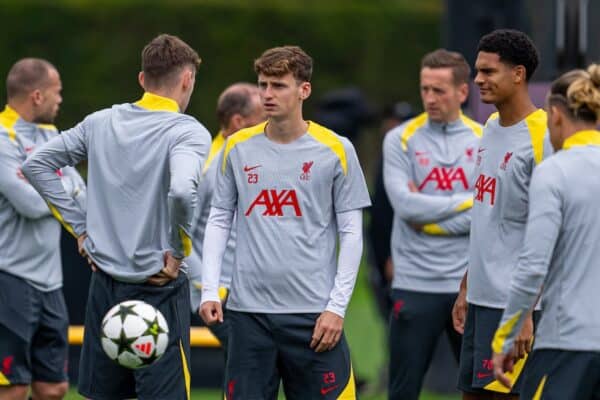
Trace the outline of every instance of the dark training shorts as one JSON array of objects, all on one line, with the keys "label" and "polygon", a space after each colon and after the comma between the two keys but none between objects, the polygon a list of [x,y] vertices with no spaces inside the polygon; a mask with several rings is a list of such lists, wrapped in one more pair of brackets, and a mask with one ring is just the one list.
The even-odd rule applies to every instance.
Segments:
[{"label": "dark training shorts", "polygon": [[600,352],[570,351],[542,349],[533,351],[527,364],[521,391],[521,398],[528,399],[557,400],[569,399],[586,400],[600,400]]},{"label": "dark training shorts", "polygon": [[448,338],[455,357],[457,361],[460,353],[461,337],[453,328],[451,312],[457,296],[457,293],[427,293],[393,289],[392,294],[392,310],[390,318],[389,340],[390,346],[389,389],[388,399],[393,400],[417,400],[421,390],[424,376],[430,364],[439,337],[445,332]]},{"label": "dark training shorts", "polygon": [[68,381],[67,372],[68,348],[67,334],[68,328],[68,313],[61,288],[47,293],[35,288],[22,279],[0,271],[0,386],[19,385],[27,385],[34,381],[58,383]]},{"label": "dark training shorts", "polygon": [[[505,388],[502,384],[494,379],[493,372],[491,343],[503,313],[503,309],[492,308],[469,304],[465,325],[460,358],[458,389],[468,393],[481,393],[490,392],[509,393],[509,389]],[[522,372],[528,356],[516,362],[513,374],[508,374],[513,383],[512,394],[518,394],[522,381]],[[538,313],[534,313],[534,324],[538,317]]]},{"label": "dark training shorts", "polygon": [[334,399],[356,399],[355,386],[348,345],[343,334],[338,344],[331,350],[317,353],[310,347],[313,330],[319,314],[268,314],[239,312],[228,310],[231,327],[228,350],[228,360],[225,392],[227,400],[268,400],[277,399],[280,378],[283,383],[285,395],[287,400]]},{"label": "dark training shorts", "polygon": [[[78,389],[83,396],[97,400],[110,400],[132,398],[143,400],[181,400],[190,398],[190,377],[189,368],[190,346],[190,304],[189,283],[186,274],[180,273],[177,279],[162,286],[155,286],[143,283],[135,284],[116,281],[104,272],[99,270],[92,274],[86,311],[84,338],[80,360]],[[168,346],[162,357],[149,367],[133,370],[122,367],[106,355],[101,346],[101,325],[106,312],[115,305],[126,300],[141,300],[154,306],[164,315],[169,328],[169,339]]]}]

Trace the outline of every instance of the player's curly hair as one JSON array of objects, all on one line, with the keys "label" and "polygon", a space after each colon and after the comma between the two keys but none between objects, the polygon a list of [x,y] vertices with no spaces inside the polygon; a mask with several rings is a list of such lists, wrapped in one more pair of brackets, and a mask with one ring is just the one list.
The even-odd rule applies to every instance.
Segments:
[{"label": "player's curly hair", "polygon": [[550,104],[558,104],[562,105],[573,119],[591,123],[595,123],[600,120],[600,65],[593,64],[588,67],[587,71],[579,69],[570,71],[562,75],[552,83],[548,100]]},{"label": "player's curly hair", "polygon": [[297,82],[309,82],[312,76],[313,64],[313,59],[298,46],[283,46],[269,49],[264,52],[254,63],[254,69],[257,74],[262,74],[270,76],[280,77],[291,72]]},{"label": "player's curly hair", "polygon": [[529,81],[536,69],[539,63],[539,53],[532,40],[524,33],[518,30],[506,29],[498,29],[482,37],[479,42],[477,52],[481,51],[485,52],[498,54],[501,61],[515,66],[520,65],[524,66],[526,73],[526,81]]}]

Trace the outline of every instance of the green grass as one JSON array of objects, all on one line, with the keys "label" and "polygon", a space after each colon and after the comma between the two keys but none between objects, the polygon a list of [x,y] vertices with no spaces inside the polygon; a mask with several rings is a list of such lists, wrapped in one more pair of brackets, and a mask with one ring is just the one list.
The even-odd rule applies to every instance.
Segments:
[{"label": "green grass", "polygon": [[[376,387],[379,371],[386,361],[386,351],[384,338],[386,333],[385,325],[377,313],[376,307],[369,289],[366,274],[366,266],[362,265],[354,294],[346,316],[345,329],[352,354],[354,369],[357,375],[367,380],[370,387]],[[197,389],[192,391],[192,400],[221,400],[222,396],[220,390],[204,390]],[[360,396],[361,400],[386,400],[386,392],[375,393],[371,390]],[[458,400],[460,396],[441,396],[428,393],[424,393],[420,400]],[[72,388],[64,399],[69,400],[81,399],[82,397],[77,394],[76,389]]]}]

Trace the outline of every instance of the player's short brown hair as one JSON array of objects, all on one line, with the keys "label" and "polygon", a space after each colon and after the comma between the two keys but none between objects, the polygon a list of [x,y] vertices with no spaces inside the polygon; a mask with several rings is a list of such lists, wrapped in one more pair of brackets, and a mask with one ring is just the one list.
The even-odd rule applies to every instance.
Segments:
[{"label": "player's short brown hair", "polygon": [[453,81],[456,86],[464,83],[468,83],[470,75],[470,68],[466,60],[462,54],[444,49],[438,49],[425,55],[422,60],[421,64],[421,68],[425,68],[425,67],[433,69],[440,68],[448,68],[452,69]]},{"label": "player's short brown hair", "polygon": [[146,83],[152,87],[164,87],[162,86],[173,84],[176,77],[183,67],[190,66],[196,70],[202,62],[196,51],[178,37],[167,34],[161,34],[153,39],[146,45],[142,51],[142,70],[144,73]]},{"label": "player's short brown hair", "polygon": [[293,77],[299,82],[309,82],[312,76],[313,62],[312,58],[307,54],[298,46],[284,46],[267,49],[254,63],[254,69],[257,74],[280,77],[288,73],[292,73]]},{"label": "player's short brown hair", "polygon": [[6,82],[7,98],[9,99],[18,98],[28,94],[37,89],[43,89],[47,86],[50,73],[51,70],[56,69],[51,63],[43,59],[37,58],[25,58],[16,62],[11,68],[8,73]]}]

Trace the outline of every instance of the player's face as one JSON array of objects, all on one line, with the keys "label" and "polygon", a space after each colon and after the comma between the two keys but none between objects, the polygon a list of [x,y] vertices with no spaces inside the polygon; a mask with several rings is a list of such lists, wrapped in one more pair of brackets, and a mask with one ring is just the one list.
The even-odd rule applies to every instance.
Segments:
[{"label": "player's face", "polygon": [[429,117],[433,122],[445,123],[454,121],[459,118],[461,104],[466,100],[467,92],[467,85],[463,84],[455,85],[451,68],[434,68],[424,67],[420,73],[420,92],[423,106]]},{"label": "player's face", "polygon": [[36,103],[36,114],[34,122],[39,123],[49,124],[53,123],[58,113],[60,105],[62,102],[61,90],[62,92],[62,85],[59,73],[54,69],[50,69],[47,84],[44,88],[40,90],[40,94],[37,98]]},{"label": "player's face", "polygon": [[474,82],[479,86],[480,92],[480,97],[483,102],[489,104],[499,104],[503,102],[514,93],[516,86],[514,85],[515,75],[514,67],[511,66],[501,61],[500,56],[496,53],[491,53],[480,51],[475,62],[476,75]]},{"label": "player's face", "polygon": [[293,76],[291,72],[286,75],[279,77],[260,74],[258,78],[259,94],[266,118],[284,118],[301,113],[302,103],[310,94],[310,82],[298,82]]}]

